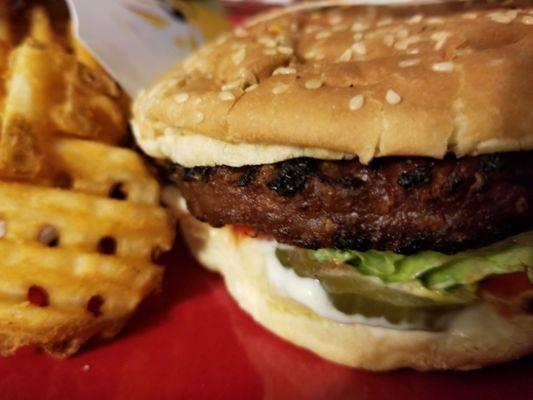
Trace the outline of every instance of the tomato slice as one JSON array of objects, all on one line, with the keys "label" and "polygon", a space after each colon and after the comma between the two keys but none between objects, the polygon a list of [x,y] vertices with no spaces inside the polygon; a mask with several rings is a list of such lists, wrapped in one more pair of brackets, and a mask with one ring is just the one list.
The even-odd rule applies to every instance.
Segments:
[{"label": "tomato slice", "polygon": [[533,283],[530,281],[525,272],[517,272],[491,276],[480,283],[480,289],[484,292],[503,300],[511,300],[516,298],[529,291],[533,291]]}]

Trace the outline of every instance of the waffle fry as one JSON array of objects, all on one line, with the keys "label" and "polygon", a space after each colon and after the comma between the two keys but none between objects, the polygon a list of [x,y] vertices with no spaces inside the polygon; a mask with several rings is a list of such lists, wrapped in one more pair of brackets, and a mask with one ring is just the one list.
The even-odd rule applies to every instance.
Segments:
[{"label": "waffle fry", "polygon": [[110,338],[117,334],[143,298],[160,288],[163,270],[152,262],[154,255],[171,248],[174,224],[165,209],[159,206],[160,187],[139,155],[133,151],[112,145],[125,138],[127,116],[123,94],[112,80],[91,62],[87,54],[83,55],[84,64],[65,48],[66,37],[55,34],[45,8],[30,9],[29,35],[12,48],[7,10],[0,5],[0,68],[7,68],[7,79],[0,91],[2,97],[0,143],[0,253],[3,257],[0,263],[0,355],[8,355],[25,345],[36,345],[53,356],[64,357],[75,353],[83,343],[93,337]]},{"label": "waffle fry", "polygon": [[[136,203],[151,204],[157,204],[159,200],[159,186],[147,169],[145,164],[138,154],[126,149],[121,149],[110,145],[82,140],[60,138],[50,144],[48,151],[50,162],[48,174],[49,180],[47,185],[71,188],[75,190],[94,195],[124,198]],[[100,164],[93,161],[100,160]]]},{"label": "waffle fry", "polygon": [[[173,240],[172,222],[166,211],[158,206],[159,188],[136,153],[104,144],[74,139],[59,139],[51,149],[58,167],[72,178],[70,190],[45,186],[48,182],[40,182],[40,186],[15,182],[0,182],[0,253],[4,255],[0,268],[0,355],[10,354],[21,345],[35,344],[54,356],[67,356],[77,351],[80,345],[96,334],[104,338],[111,337],[117,333],[142,299],[159,287],[163,269],[151,264],[151,257],[161,251],[169,249]],[[46,307],[30,298],[32,288],[46,298]],[[125,185],[121,196],[113,196],[112,187],[119,181]],[[84,157],[74,159],[76,153]],[[93,167],[95,175],[89,174]]]},{"label": "waffle fry", "polygon": [[65,249],[59,251],[34,244],[20,244],[2,239],[0,246],[4,259],[0,267],[0,327],[0,354],[10,354],[20,346],[30,344],[36,344],[52,355],[59,356],[69,355],[75,352],[81,344],[96,334],[105,338],[115,335],[141,300],[161,284],[162,269],[145,261],[135,261]]},{"label": "waffle fry", "polygon": [[[112,143],[118,143],[125,137],[126,131],[128,103],[125,96],[115,83],[100,68],[93,68],[78,61],[77,57],[64,46],[65,39],[55,33],[44,9],[37,7],[31,13],[29,35],[11,54],[6,88],[7,92],[2,123],[2,134],[0,140],[0,170],[4,176],[15,178],[34,178],[39,174],[44,164],[43,143],[59,133]],[[88,60],[87,54],[83,59]]]}]

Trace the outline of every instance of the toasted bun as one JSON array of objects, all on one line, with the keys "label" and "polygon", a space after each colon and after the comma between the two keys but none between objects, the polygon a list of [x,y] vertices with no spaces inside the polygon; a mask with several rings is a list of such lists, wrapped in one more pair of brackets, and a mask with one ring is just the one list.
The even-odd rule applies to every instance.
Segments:
[{"label": "toasted bun", "polygon": [[193,253],[202,264],[223,275],[228,290],[242,308],[259,323],[276,334],[329,360],[349,366],[375,370],[387,370],[404,367],[414,368],[420,370],[445,369],[472,369],[517,358],[533,351],[533,316],[518,316],[511,319],[503,319],[488,305],[475,306],[459,315],[448,332],[436,333],[417,331],[402,331],[356,324],[344,324],[321,317],[293,300],[280,296],[266,278],[264,249],[259,240],[240,235],[236,236],[229,227],[215,229],[197,220],[183,210],[180,214],[182,230]]},{"label": "toasted bun", "polygon": [[[198,153],[198,165],[219,163],[216,154],[227,154],[224,163],[236,166],[250,161],[239,159],[238,145],[242,143],[323,149],[333,152],[320,157],[337,158],[356,155],[364,164],[374,157],[395,155],[441,157],[450,152],[459,156],[533,149],[533,4],[517,1],[517,8],[482,2],[457,2],[441,5],[361,7],[330,1],[284,9],[259,18],[199,50],[140,96],[135,103],[135,122],[138,140],[148,153],[157,157],[173,157],[172,146],[181,146],[180,140],[165,142],[163,150],[155,138],[165,135],[176,138],[195,136],[217,140],[220,145],[209,160],[201,159],[204,150],[201,139],[188,149],[188,165]],[[286,150],[257,159],[259,164],[299,154]]]}]

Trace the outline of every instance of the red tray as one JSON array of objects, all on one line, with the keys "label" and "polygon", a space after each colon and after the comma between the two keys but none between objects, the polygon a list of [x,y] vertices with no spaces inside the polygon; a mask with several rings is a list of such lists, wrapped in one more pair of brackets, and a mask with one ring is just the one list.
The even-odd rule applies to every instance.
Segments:
[{"label": "red tray", "polygon": [[320,359],[312,354],[282,341],[258,325],[240,309],[227,293],[220,277],[201,268],[190,256],[182,242],[178,241],[174,250],[164,261],[168,269],[163,293],[146,302],[121,336],[109,343],[90,346],[77,356],[67,360],[54,360],[27,348],[11,358],[0,359],[0,399],[132,399],[221,399],[293,399],[308,398],[341,399],[350,398],[379,400],[462,399],[533,399],[533,357],[475,372],[460,373],[452,372],[420,373],[408,370],[385,373],[373,373],[345,368]]}]

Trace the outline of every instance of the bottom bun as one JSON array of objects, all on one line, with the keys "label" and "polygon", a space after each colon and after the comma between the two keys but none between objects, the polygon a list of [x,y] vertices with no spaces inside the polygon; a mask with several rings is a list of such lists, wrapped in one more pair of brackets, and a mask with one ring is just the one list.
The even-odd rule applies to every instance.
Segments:
[{"label": "bottom bun", "polygon": [[295,344],[310,350],[324,358],[344,365],[372,370],[387,370],[405,367],[421,370],[444,369],[473,369],[496,363],[515,359],[533,351],[533,316],[522,315],[507,319],[502,318],[487,303],[473,306],[460,313],[445,332],[404,331],[357,324],[346,324],[323,318],[290,298],[282,297],[269,283],[266,276],[266,251],[260,240],[241,235],[236,235],[230,227],[214,228],[196,220],[189,214],[180,213],[182,231],[194,255],[203,265],[222,274],[229,291],[243,310],[247,312],[259,323],[274,333]]}]

